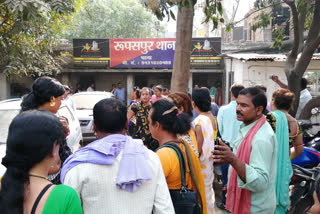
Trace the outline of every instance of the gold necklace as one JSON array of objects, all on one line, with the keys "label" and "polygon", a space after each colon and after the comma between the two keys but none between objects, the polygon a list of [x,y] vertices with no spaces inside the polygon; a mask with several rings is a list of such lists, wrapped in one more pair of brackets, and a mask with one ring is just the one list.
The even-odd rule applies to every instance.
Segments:
[{"label": "gold necklace", "polygon": [[48,181],[51,181],[48,179],[49,178],[44,176],[33,174],[29,174],[29,176],[36,177],[44,179]]}]

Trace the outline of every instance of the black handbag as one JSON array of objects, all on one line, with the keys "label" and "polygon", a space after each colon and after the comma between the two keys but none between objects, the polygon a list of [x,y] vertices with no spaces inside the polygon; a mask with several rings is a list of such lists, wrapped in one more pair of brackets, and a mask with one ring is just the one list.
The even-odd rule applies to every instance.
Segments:
[{"label": "black handbag", "polygon": [[175,151],[176,154],[178,158],[180,164],[181,178],[181,189],[169,189],[171,197],[175,211],[176,214],[202,214],[202,210],[199,205],[198,202],[198,197],[197,192],[191,189],[187,189],[186,182],[186,168],[183,154],[180,148],[176,144],[172,143],[167,143],[158,148],[159,149],[163,147],[168,147]]}]

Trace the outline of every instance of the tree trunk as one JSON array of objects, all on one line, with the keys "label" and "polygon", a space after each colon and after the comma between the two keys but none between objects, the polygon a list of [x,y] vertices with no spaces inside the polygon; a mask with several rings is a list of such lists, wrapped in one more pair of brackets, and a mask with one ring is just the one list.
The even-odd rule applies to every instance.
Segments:
[{"label": "tree trunk", "polygon": [[300,92],[301,88],[300,84],[302,76],[300,76],[297,74],[298,73],[294,71],[289,74],[289,76],[287,73],[288,86],[289,90],[293,92],[295,95],[295,100],[293,108],[290,112],[290,114],[294,117],[295,117],[297,109],[299,104],[300,98]]},{"label": "tree trunk", "polygon": [[[315,0],[313,15],[313,17],[305,44],[304,46],[300,43],[304,41],[300,38],[304,31],[304,25],[306,14],[305,15],[306,9],[302,9],[300,16],[299,18],[297,8],[294,2],[295,1],[283,0],[290,6],[293,18],[294,34],[294,42],[293,47],[291,52],[288,56],[286,63],[285,71],[288,81],[288,88],[294,93],[296,98],[294,105],[294,109],[290,112],[292,116],[295,116],[299,104],[300,98],[300,90],[301,88],[300,83],[301,79],[309,64],[312,58],[315,49],[319,47],[320,41],[320,35],[319,37],[320,27],[318,21],[320,18],[320,0]],[[297,62],[296,61],[299,51],[302,50],[301,56]]]},{"label": "tree trunk", "polygon": [[190,56],[192,37],[193,21],[194,9],[190,0],[189,7],[182,7],[178,12],[177,22],[176,37],[176,41],[173,70],[171,81],[171,92],[188,92],[188,83],[190,72]]}]

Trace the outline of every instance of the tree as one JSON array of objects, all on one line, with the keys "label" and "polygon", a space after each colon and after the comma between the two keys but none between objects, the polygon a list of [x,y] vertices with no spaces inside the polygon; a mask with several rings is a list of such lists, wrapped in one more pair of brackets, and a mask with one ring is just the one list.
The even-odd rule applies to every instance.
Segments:
[{"label": "tree", "polygon": [[4,72],[8,75],[29,75],[33,76],[50,75],[60,72],[61,68],[62,56],[53,54],[53,48],[57,43],[59,39],[59,34],[65,26],[64,23],[69,17],[68,15],[80,7],[81,0],[0,0],[0,72]]},{"label": "tree", "polygon": [[[142,38],[155,37],[157,33],[155,27],[154,27],[157,20],[150,11],[143,7],[140,3],[135,0],[128,0],[124,1],[116,0],[87,0],[86,5],[88,6],[74,15],[69,30],[64,33],[65,37],[70,40],[73,38]],[[164,31],[163,26],[159,31]]]},{"label": "tree", "polygon": [[[277,6],[281,5],[283,3],[287,4],[290,8],[291,12],[293,31],[294,32],[292,48],[288,55],[284,70],[287,77],[289,89],[295,94],[296,98],[293,114],[295,114],[299,102],[300,92],[300,81],[310,62],[315,51],[319,47],[320,41],[320,26],[318,22],[320,19],[320,0],[256,0],[255,5],[258,11],[263,8]],[[189,65],[178,67],[178,66],[183,64],[184,57],[189,58],[188,54],[179,54],[179,52],[189,52],[188,46],[184,47],[181,47],[182,44],[191,42],[189,35],[184,37],[178,37],[179,32],[190,33],[192,32],[188,31],[183,32],[184,26],[183,22],[177,22],[177,42],[176,49],[179,51],[175,53],[174,66],[171,84],[173,91],[187,91],[186,84],[180,84],[181,79],[178,79],[179,76],[189,76]],[[159,19],[170,15],[174,18],[173,14],[170,9],[174,5],[178,5],[179,9],[178,15],[186,11],[186,13],[193,13],[193,8],[197,1],[198,0],[143,0],[146,6],[152,9]],[[204,12],[206,17],[206,22],[213,21],[213,29],[217,28],[219,23],[224,23],[223,15],[222,0],[205,0]],[[227,29],[231,29],[236,23],[227,23]],[[190,23],[191,16],[186,16],[184,22]],[[277,38],[278,45],[281,45],[281,34]],[[262,17],[265,21],[269,19],[265,14]],[[185,8],[189,8],[191,10],[182,10]],[[303,35],[307,32],[307,36]]]},{"label": "tree", "polygon": [[[163,20],[164,17],[172,18],[175,19],[175,15],[172,11],[172,6],[178,6],[178,12],[176,32],[176,40],[173,70],[172,74],[171,85],[171,91],[179,91],[188,92],[188,81],[190,73],[190,55],[192,36],[193,21],[194,11],[194,7],[198,0],[142,0],[146,7],[150,8],[154,13],[158,19]],[[219,22],[224,22],[224,19],[222,17],[223,11],[222,4],[222,0],[206,0],[206,5],[204,9],[204,12],[206,16],[206,22],[212,21],[213,25],[213,30],[217,28]]]},{"label": "tree", "polygon": [[[300,81],[308,66],[316,49],[320,46],[320,27],[319,23],[320,17],[320,0],[306,1],[308,0],[283,0],[284,3],[288,5],[291,11],[291,18],[293,29],[293,44],[291,50],[288,54],[284,69],[288,82],[288,86],[291,91],[295,93],[296,98],[294,111],[291,112],[294,116],[299,103],[300,93]],[[258,10],[262,8],[268,7],[281,6],[282,1],[278,0],[256,0],[255,4]],[[281,45],[281,40],[278,41]]]}]

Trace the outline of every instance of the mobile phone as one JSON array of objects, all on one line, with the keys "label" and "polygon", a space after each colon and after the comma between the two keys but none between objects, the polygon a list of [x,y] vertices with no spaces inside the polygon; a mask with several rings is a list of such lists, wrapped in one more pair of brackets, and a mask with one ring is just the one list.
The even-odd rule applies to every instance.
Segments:
[{"label": "mobile phone", "polygon": [[220,140],[223,141],[220,137],[216,137],[215,141],[215,145],[220,145]]},{"label": "mobile phone", "polygon": [[269,75],[269,79],[273,79],[273,76],[275,75]]}]

